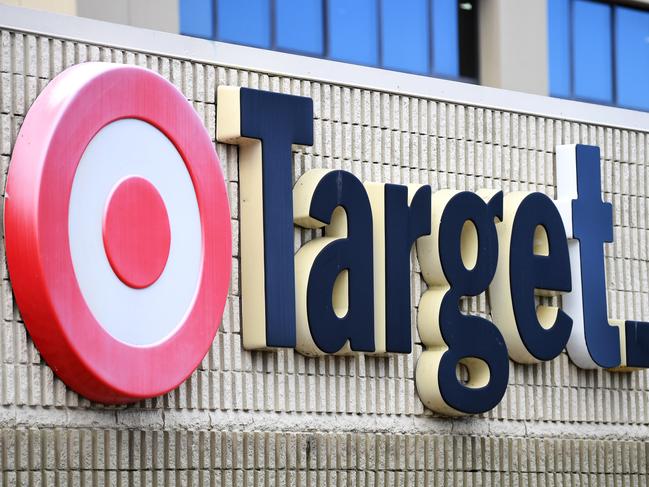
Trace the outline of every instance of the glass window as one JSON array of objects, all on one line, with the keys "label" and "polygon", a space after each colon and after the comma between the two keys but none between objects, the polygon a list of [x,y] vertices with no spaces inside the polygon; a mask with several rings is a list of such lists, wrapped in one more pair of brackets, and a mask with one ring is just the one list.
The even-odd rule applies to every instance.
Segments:
[{"label": "glass window", "polygon": [[383,58],[383,66],[392,69],[421,73],[429,72],[429,47],[428,9],[426,0],[382,0],[381,5],[382,30],[381,43]]},{"label": "glass window", "polygon": [[453,78],[478,79],[478,0],[179,0],[181,33],[206,38],[258,47],[302,54],[420,74],[436,74]]},{"label": "glass window", "polygon": [[187,35],[211,39],[214,38],[214,5],[213,0],[180,0],[179,19],[180,17],[180,33]]},{"label": "glass window", "polygon": [[615,28],[616,44],[616,67],[617,101],[620,105],[640,109],[649,110],[649,12],[620,7],[616,9],[616,24]]},{"label": "glass window", "polygon": [[294,51],[316,55],[323,55],[323,7],[322,0],[276,0],[276,42],[279,49]]},{"label": "glass window", "polygon": [[459,77],[459,55],[458,12],[458,0],[432,0],[432,21],[433,43],[433,69],[434,73],[452,77]]},{"label": "glass window", "polygon": [[270,18],[270,0],[217,0],[217,35],[220,40],[244,44],[259,47],[271,47]]},{"label": "glass window", "polygon": [[595,101],[612,102],[611,7],[605,4],[584,0],[575,0],[573,7],[573,39],[574,93],[576,97]]},{"label": "glass window", "polygon": [[569,0],[548,0],[548,39],[549,43],[548,50],[549,64],[550,94],[554,96],[567,97],[571,96],[570,75],[570,9]]},{"label": "glass window", "polygon": [[329,33],[329,42],[328,49],[330,57],[337,60],[361,64],[374,65],[379,64],[378,47],[378,30],[376,0],[329,0],[328,5]]}]

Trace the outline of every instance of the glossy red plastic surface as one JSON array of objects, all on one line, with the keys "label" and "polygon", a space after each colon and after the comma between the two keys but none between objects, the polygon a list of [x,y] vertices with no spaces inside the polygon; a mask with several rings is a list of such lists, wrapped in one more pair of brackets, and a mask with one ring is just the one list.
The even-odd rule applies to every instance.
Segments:
[{"label": "glossy red plastic surface", "polygon": [[152,183],[141,177],[128,177],[120,182],[113,190],[109,199],[103,219],[103,241],[107,257],[114,272],[128,286],[138,289],[146,288],[155,282],[163,272],[169,253],[171,236],[168,215],[162,198]]},{"label": "glossy red plastic surface", "polygon": [[[107,403],[125,403],[162,394],[178,386],[190,375],[208,351],[222,318],[231,270],[231,239],[230,216],[225,184],[213,143],[193,108],[175,87],[157,74],[142,68],[104,63],[84,63],[68,69],[53,80],[36,100],[25,118],[14,149],[7,182],[5,205],[5,228],[7,259],[13,290],[25,324],[39,351],[53,370],[68,386],[89,399]],[[96,321],[83,298],[76,280],[70,253],[68,226],[68,207],[75,170],[88,143],[103,126],[122,118],[136,118],[152,124],[170,139],[184,160],[191,177],[198,201],[202,231],[202,266],[200,280],[194,300],[181,325],[173,335],[159,344],[144,347],[132,346],[115,339]]]}]

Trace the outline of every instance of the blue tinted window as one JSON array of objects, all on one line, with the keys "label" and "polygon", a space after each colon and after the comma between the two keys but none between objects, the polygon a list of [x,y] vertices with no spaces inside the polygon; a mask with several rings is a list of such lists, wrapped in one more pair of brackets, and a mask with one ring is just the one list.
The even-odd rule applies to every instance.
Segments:
[{"label": "blue tinted window", "polygon": [[428,46],[429,42],[428,33],[428,9],[426,0],[385,0],[381,1],[382,34],[381,38],[383,57],[383,65],[388,68],[421,73],[428,73],[429,55]]},{"label": "blue tinted window", "polygon": [[571,95],[570,78],[570,15],[569,0],[548,0],[548,28],[549,52],[548,51],[549,62],[550,94],[554,96],[558,96],[567,97]]},{"label": "blue tinted window", "polygon": [[376,4],[376,0],[329,0],[328,4],[329,30],[329,56],[334,59],[356,63],[374,65],[378,64],[378,32]]},{"label": "blue tinted window", "polygon": [[459,76],[459,45],[458,22],[458,4],[457,0],[432,0],[432,20],[433,42],[433,70],[435,73],[453,77]]},{"label": "blue tinted window", "polygon": [[322,0],[276,0],[276,40],[278,48],[318,55],[323,55],[323,9]]},{"label": "blue tinted window", "polygon": [[617,100],[620,105],[649,110],[649,12],[619,7],[616,11],[616,52]]},{"label": "blue tinted window", "polygon": [[585,98],[591,100],[608,102],[612,101],[611,34],[611,9],[609,5],[583,0],[576,0],[574,4],[573,27],[574,58],[573,62],[574,70],[574,95],[580,98]]},{"label": "blue tinted window", "polygon": [[180,33],[187,35],[206,38],[214,38],[214,33],[213,29],[214,23],[214,19],[213,0],[180,0],[180,7],[179,11],[180,23]]},{"label": "blue tinted window", "polygon": [[217,35],[220,40],[234,42],[259,47],[270,47],[270,0],[218,0],[217,23]]}]

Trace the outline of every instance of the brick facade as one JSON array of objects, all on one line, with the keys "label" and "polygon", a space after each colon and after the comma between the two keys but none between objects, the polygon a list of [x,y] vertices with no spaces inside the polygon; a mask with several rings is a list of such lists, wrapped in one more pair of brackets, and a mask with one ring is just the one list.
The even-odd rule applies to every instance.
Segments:
[{"label": "brick facade", "polygon": [[[262,485],[278,483],[282,485],[647,485],[649,465],[649,372],[625,374],[580,370],[565,355],[536,367],[511,363],[509,387],[501,404],[488,414],[458,419],[437,416],[423,408],[415,390],[414,369],[421,347],[417,342],[411,355],[306,358],[291,350],[251,353],[242,349],[239,317],[238,196],[237,146],[216,145],[228,183],[233,221],[233,276],[223,322],[211,349],[193,376],[168,395],[125,407],[112,407],[91,403],[66,388],[44,362],[28,336],[14,301],[1,246],[0,399],[0,485]],[[553,160],[554,146],[564,143],[585,143],[601,146],[604,199],[614,204],[615,244],[606,246],[609,316],[649,321],[649,138],[646,133],[374,91],[344,85],[272,76],[267,74],[4,30],[0,32],[0,161],[3,192],[12,146],[29,106],[49,80],[69,66],[89,60],[141,65],[159,73],[184,91],[215,140],[216,87],[224,83],[313,97],[315,112],[313,147],[295,147],[295,177],[314,167],[344,168],[366,181],[429,183],[433,188],[529,190],[556,196]],[[425,287],[413,257],[413,335],[418,343],[415,308]],[[467,312],[489,313],[485,295],[466,302]],[[312,234],[295,231],[296,247]]]}]

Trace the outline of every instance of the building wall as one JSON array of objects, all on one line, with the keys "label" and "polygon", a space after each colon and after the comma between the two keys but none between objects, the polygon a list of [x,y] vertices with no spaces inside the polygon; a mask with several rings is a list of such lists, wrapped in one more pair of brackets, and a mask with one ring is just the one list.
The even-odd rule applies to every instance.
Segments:
[{"label": "building wall", "polygon": [[480,83],[484,85],[530,93],[545,95],[549,94],[548,85],[548,43],[547,0],[487,0],[479,3]]},{"label": "building wall", "polygon": [[[438,416],[424,409],[414,387],[414,368],[421,350],[413,318],[414,351],[411,355],[306,358],[291,350],[249,353],[241,347],[238,241],[238,171],[236,146],[216,145],[228,183],[233,219],[233,276],[223,322],[211,349],[195,373],[173,393],[122,408],[90,403],[67,388],[44,362],[27,334],[13,299],[4,259],[1,266],[0,384],[0,485],[266,485],[433,485],[647,485],[649,466],[649,375],[646,371],[624,374],[577,369],[564,352],[557,360],[534,366],[511,364],[508,392],[500,405],[488,414],[457,419]],[[295,147],[295,176],[314,166],[344,168],[366,181],[431,183],[432,187],[476,190],[480,187],[540,191],[555,197],[554,148],[559,143],[587,143],[601,146],[604,198],[614,204],[615,245],[606,247],[610,315],[649,320],[649,212],[649,139],[645,130],[635,130],[489,107],[496,98],[515,96],[475,86],[469,90],[485,103],[471,104],[447,101],[460,84],[436,81],[440,95],[421,97],[399,93],[398,86],[380,91],[354,85],[354,73],[381,73],[365,68],[283,56],[306,65],[313,62],[340,77],[338,82],[317,81],[307,67],[302,77],[279,76],[262,69],[227,67],[227,46],[191,40],[176,58],[137,44],[125,49],[124,32],[139,40],[148,36],[135,29],[114,29],[116,48],[98,41],[67,40],[56,32],[96,31],[94,22],[77,20],[65,26],[61,17],[40,15],[33,22],[34,27],[53,25],[47,34],[31,34],[29,27],[0,29],[0,162],[4,181],[17,133],[31,103],[49,80],[69,66],[88,60],[136,64],[159,72],[185,93],[215,139],[216,87],[221,84],[238,85],[313,97],[315,110],[314,147]],[[636,113],[601,107],[611,120],[646,120]],[[419,297],[425,288],[413,259],[413,317]],[[588,105],[554,100],[567,112],[588,112]],[[487,300],[482,296],[467,305],[472,312],[487,313]],[[179,36],[158,37],[160,46],[185,43]],[[16,16],[16,12],[0,9],[0,25]],[[517,99],[539,104],[539,98],[522,98]],[[308,235],[296,233],[296,240],[304,241]],[[241,53],[259,52],[239,47]]]},{"label": "building wall", "polygon": [[178,0],[39,0],[0,0],[0,4],[3,4],[70,15],[74,15],[103,21],[129,25],[173,33],[179,33],[179,9]]},{"label": "building wall", "polygon": [[3,0],[0,3],[15,6],[33,9],[43,10],[62,14],[75,15],[76,11],[77,0]]},{"label": "building wall", "polygon": [[82,17],[152,29],[174,33],[179,33],[179,11],[178,0],[113,0],[109,1],[101,0],[76,0],[77,8],[77,14]]}]

